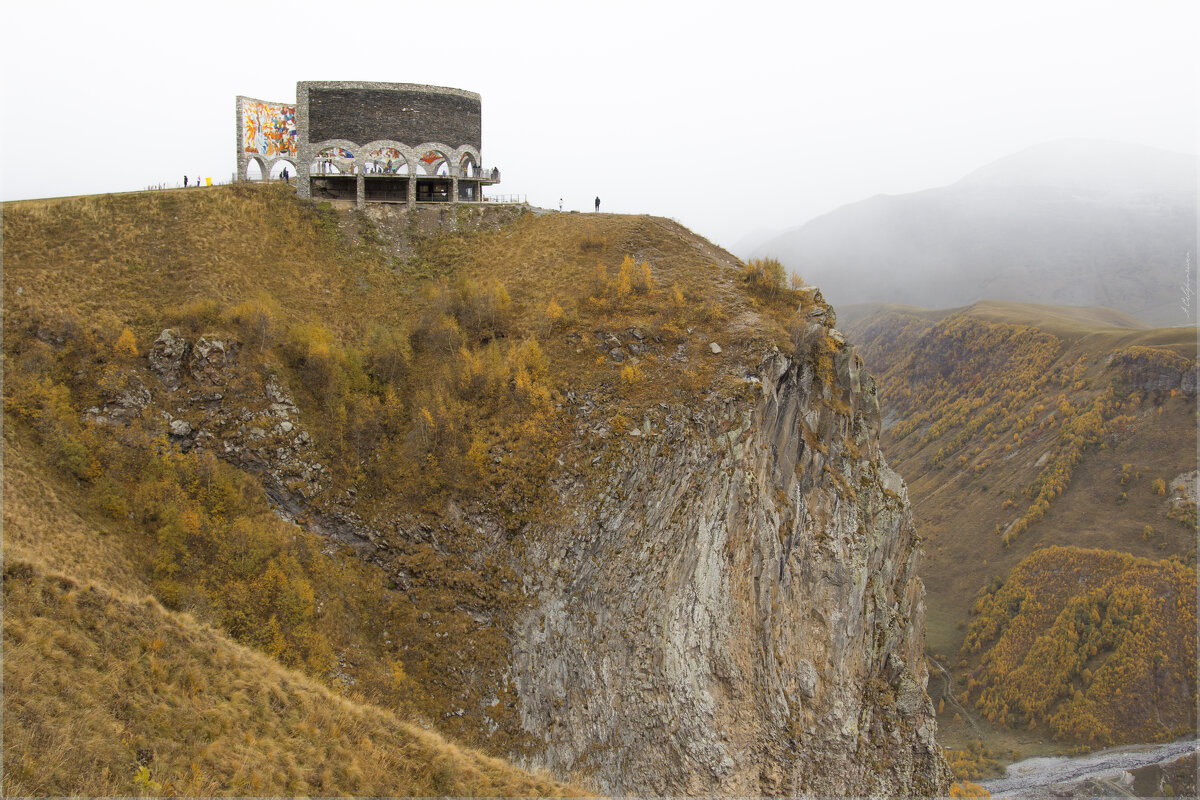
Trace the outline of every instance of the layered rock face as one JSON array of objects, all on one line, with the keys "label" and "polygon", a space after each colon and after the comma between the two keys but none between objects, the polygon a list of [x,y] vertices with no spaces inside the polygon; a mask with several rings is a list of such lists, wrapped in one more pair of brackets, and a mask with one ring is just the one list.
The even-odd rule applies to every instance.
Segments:
[{"label": "layered rock face", "polygon": [[[934,742],[935,720],[925,687],[923,586],[916,574],[919,552],[905,487],[877,450],[878,410],[874,384],[849,346],[833,352],[833,375],[820,381],[812,365],[774,352],[732,397],[712,397],[703,409],[660,406],[657,418],[646,417],[637,435],[577,444],[558,485],[563,517],[545,521],[525,555],[524,579],[531,610],[514,626],[512,672],[525,730],[545,746],[536,762],[615,794],[946,794],[950,774]],[[573,472],[571,463],[596,462],[600,464]]]},{"label": "layered rock face", "polygon": [[[916,573],[920,556],[905,487],[878,452],[879,413],[874,384],[851,347],[835,331],[823,378],[814,351],[798,359],[773,351],[734,388],[710,394],[701,406],[658,404],[635,427],[617,431],[589,424],[587,407],[603,418],[612,408],[572,395],[568,410],[578,422],[553,483],[559,512],[525,529],[518,564],[527,611],[503,622],[512,644],[506,686],[480,685],[471,689],[483,705],[508,689],[517,694],[520,725],[533,741],[517,758],[611,794],[696,794],[939,795],[947,792],[949,773],[936,745],[933,709],[924,690],[924,589]],[[285,516],[308,495],[285,493],[298,472],[320,469],[300,459],[311,445],[289,397],[274,382],[240,384],[224,343],[202,337],[195,345],[165,330],[148,360],[169,390],[187,384],[187,396],[168,401],[171,439],[187,450],[217,444],[216,453],[259,475]],[[241,407],[249,390],[270,406],[257,416]],[[379,538],[368,526],[351,526],[364,543]],[[251,427],[278,416],[272,430]],[[807,342],[826,328],[814,321]],[[310,526],[331,516],[311,513]],[[172,417],[190,409],[191,421]]]}]

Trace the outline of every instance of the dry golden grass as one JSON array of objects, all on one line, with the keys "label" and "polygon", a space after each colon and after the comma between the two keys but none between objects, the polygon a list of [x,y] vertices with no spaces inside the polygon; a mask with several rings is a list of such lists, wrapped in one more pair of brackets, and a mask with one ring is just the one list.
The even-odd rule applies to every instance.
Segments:
[{"label": "dry golden grass", "polygon": [[[226,308],[268,293],[292,319],[321,323],[349,341],[364,336],[370,322],[412,320],[423,308],[418,290],[424,277],[460,273],[477,280],[499,280],[509,287],[523,334],[552,297],[565,308],[586,297],[598,261],[613,274],[626,254],[649,262],[659,287],[680,283],[696,307],[710,301],[731,310],[746,306],[745,295],[737,290],[737,260],[668,219],[632,216],[526,215],[499,229],[416,235],[416,255],[399,264],[387,253],[387,241],[412,235],[410,230],[378,232],[382,225],[354,212],[323,211],[300,200],[287,187],[234,185],[200,193],[172,191],[4,203],[5,301],[16,306],[30,301],[48,308],[71,308],[89,320],[102,316],[129,324],[142,339],[157,334],[164,310],[206,300]],[[382,243],[379,247],[350,247],[365,241]]]},{"label": "dry golden grass", "polygon": [[288,312],[315,319],[347,319],[369,294],[372,308],[382,315],[399,313],[404,294],[395,291],[400,278],[374,259],[347,258],[336,230],[336,221],[297,201],[284,187],[234,186],[198,193],[175,191],[126,195],[102,195],[56,200],[4,203],[6,302],[20,302],[15,293],[51,308],[71,308],[88,320],[103,315],[120,319],[142,337],[154,334],[165,309],[197,301],[214,301],[227,306],[258,295],[265,286]]},{"label": "dry golden grass", "polygon": [[81,580],[97,580],[132,592],[149,593],[149,586],[142,580],[145,570],[135,566],[143,556],[119,530],[113,530],[115,524],[90,511],[84,491],[76,485],[55,478],[35,444],[15,426],[7,423],[4,428],[3,500],[3,544],[5,560],[40,564],[48,571],[73,576]]},{"label": "dry golden grass", "polygon": [[250,650],[231,643],[223,635],[186,615],[167,611],[154,601],[46,572],[28,563],[9,559],[5,565],[4,668],[4,795],[13,796],[173,794],[196,795],[520,796],[577,794],[570,788],[452,744],[375,707],[354,703]]}]

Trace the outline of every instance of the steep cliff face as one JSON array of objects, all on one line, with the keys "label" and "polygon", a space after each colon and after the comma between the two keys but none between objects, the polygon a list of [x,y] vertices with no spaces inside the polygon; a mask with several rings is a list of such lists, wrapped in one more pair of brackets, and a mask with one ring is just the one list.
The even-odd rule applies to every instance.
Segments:
[{"label": "steep cliff face", "polygon": [[[579,437],[557,488],[563,515],[545,523],[525,557],[524,584],[531,608],[515,627],[512,667],[524,728],[545,745],[539,761],[555,771],[591,779],[603,792],[674,794],[945,794],[948,774],[934,741],[934,713],[925,692],[923,586],[915,571],[920,557],[905,488],[878,453],[878,407],[873,384],[850,347],[834,354],[834,380],[821,386],[810,364],[773,352],[731,397],[710,396],[703,409],[660,406],[655,419],[647,415],[637,433],[599,442]],[[598,457],[606,469],[578,470]]]}]

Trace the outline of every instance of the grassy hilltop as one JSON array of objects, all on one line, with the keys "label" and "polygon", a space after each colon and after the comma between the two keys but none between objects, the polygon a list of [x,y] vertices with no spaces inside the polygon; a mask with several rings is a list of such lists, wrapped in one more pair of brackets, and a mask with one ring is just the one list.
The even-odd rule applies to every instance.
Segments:
[{"label": "grassy hilltop", "polygon": [[[657,402],[695,399],[736,384],[773,344],[790,346],[789,318],[820,298],[782,286],[783,272],[750,268],[671,221],[647,217],[524,213],[511,209],[441,208],[408,217],[301,203],[285,186],[230,187],[5,204],[5,790],[34,793],[554,794],[575,791],[481,755],[522,753],[527,744],[511,690],[483,697],[481,687],[499,684],[507,653],[506,624],[522,607],[521,581],[501,554],[521,550],[524,523],[549,513],[547,483],[558,446],[572,431],[562,405],[580,395],[604,408],[606,430],[625,436]],[[476,526],[479,511],[501,515],[502,530]],[[827,338],[813,352],[822,364],[838,343]],[[182,341],[191,357],[169,366]]]},{"label": "grassy hilltop", "polygon": [[[944,739],[960,743],[989,732],[988,722],[1022,734],[997,733],[996,743],[1032,747],[1048,738],[1085,745],[1168,739],[1195,729],[1196,339],[1191,328],[1154,329],[1111,309],[990,302],[940,312],[901,306],[850,307],[848,331],[878,379],[885,424],[883,447],[907,484],[928,554],[924,574],[929,595],[928,642],[938,661],[953,672],[954,686],[942,682]],[[968,727],[964,714],[979,718]],[[1077,577],[1062,581],[1064,569]]]}]

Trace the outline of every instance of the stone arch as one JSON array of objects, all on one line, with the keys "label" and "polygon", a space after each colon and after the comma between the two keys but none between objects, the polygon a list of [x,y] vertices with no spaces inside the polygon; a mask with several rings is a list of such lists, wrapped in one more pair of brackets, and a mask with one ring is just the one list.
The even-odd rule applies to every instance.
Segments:
[{"label": "stone arch", "polygon": [[[361,159],[365,168],[370,172],[380,171],[398,175],[415,175],[421,173],[416,167],[417,159],[412,149],[402,143],[390,140],[376,140],[360,147]],[[391,164],[390,171],[388,165],[389,160]]]},{"label": "stone arch", "polygon": [[313,154],[309,167],[310,175],[331,174],[353,174],[357,165],[356,154],[359,150],[359,146],[355,143],[347,140],[327,140],[315,144],[310,148]]},{"label": "stone arch", "polygon": [[482,161],[478,150],[470,146],[462,146],[455,151],[455,163],[458,167],[458,173],[459,177],[478,177],[479,173],[482,168]]},{"label": "stone arch", "polygon": [[281,178],[281,173],[284,168],[288,169],[290,178],[296,177],[298,173],[295,159],[288,157],[278,157],[270,161],[269,170],[269,175],[271,180],[276,180]]},{"label": "stone arch", "polygon": [[[257,155],[248,155],[246,158],[246,166],[241,176],[242,179],[249,181],[258,181],[265,180],[269,172],[269,168],[265,159]],[[257,175],[252,172],[253,167]]]},{"label": "stone arch", "polygon": [[420,174],[431,176],[442,174],[447,176],[458,167],[455,158],[456,150],[438,142],[426,142],[413,149],[416,156],[415,162]]}]

